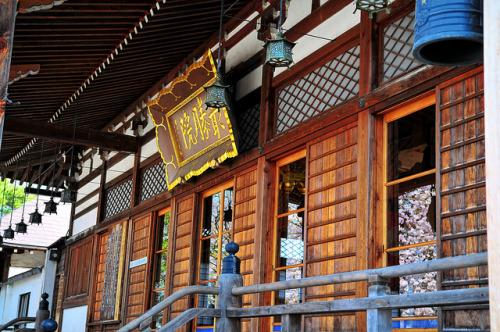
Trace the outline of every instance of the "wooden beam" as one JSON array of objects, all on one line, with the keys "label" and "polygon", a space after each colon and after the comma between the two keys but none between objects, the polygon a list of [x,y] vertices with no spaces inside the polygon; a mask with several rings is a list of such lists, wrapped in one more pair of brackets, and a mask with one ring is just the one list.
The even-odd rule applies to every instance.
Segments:
[{"label": "wooden beam", "polygon": [[2,135],[5,119],[5,108],[7,96],[7,91],[12,53],[12,48],[14,33],[14,29],[17,5],[17,0],[0,0],[0,150],[1,148]]},{"label": "wooden beam", "polygon": [[[39,122],[10,116],[5,118],[5,124],[4,131],[19,136],[34,137],[72,144],[73,142],[73,128],[65,126],[55,125],[43,122]],[[97,147],[104,150],[111,151],[115,151],[138,152],[138,139],[135,137],[121,134],[104,132],[95,130],[76,128],[75,145],[79,145],[87,147]]]}]

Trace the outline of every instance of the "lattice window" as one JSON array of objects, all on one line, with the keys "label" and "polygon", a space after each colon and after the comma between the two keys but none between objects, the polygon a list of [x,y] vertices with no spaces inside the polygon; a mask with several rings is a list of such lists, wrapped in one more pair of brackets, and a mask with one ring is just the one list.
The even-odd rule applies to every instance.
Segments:
[{"label": "lattice window", "polygon": [[114,215],[127,209],[131,207],[132,182],[132,178],[115,187],[108,191],[106,195],[105,214],[105,218],[108,218]]},{"label": "lattice window", "polygon": [[382,75],[381,80],[384,82],[407,72],[421,65],[420,63],[415,60],[412,54],[412,49],[414,42],[414,34],[415,12],[412,12],[391,23],[384,28],[383,33],[383,52]]},{"label": "lattice window", "polygon": [[288,86],[278,93],[277,130],[278,134],[320,113],[329,109],[358,94],[359,90],[359,57],[360,47],[357,45],[349,50]]},{"label": "lattice window", "polygon": [[251,149],[258,145],[259,125],[260,105],[260,101],[258,100],[250,105],[247,103],[237,108],[245,111],[239,112],[237,118],[237,123],[240,136],[239,137],[239,152],[242,153]]},{"label": "lattice window", "polygon": [[160,162],[149,168],[145,171],[142,176],[140,198],[140,202],[145,201],[169,189],[166,180],[166,172],[164,163],[160,161]]}]

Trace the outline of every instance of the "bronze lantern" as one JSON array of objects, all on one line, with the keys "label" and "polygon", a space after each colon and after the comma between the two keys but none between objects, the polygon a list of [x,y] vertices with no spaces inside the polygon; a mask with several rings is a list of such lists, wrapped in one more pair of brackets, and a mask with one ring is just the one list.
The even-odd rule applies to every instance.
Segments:
[{"label": "bronze lantern", "polygon": [[55,203],[53,199],[53,197],[51,197],[49,201],[44,203],[46,205],[44,213],[48,213],[50,214],[54,213],[57,214],[57,207],[58,203]]},{"label": "bronze lantern", "polygon": [[30,217],[29,222],[32,224],[36,224],[38,225],[42,223],[42,213],[41,215],[38,211],[38,208],[36,208],[34,212],[30,214]]},{"label": "bronze lantern", "polygon": [[24,222],[24,218],[22,218],[20,223],[17,223],[16,226],[16,232],[22,234],[28,233],[27,232],[27,226],[29,226],[25,223]]},{"label": "bronze lantern", "polygon": [[356,10],[360,10],[368,12],[370,18],[373,18],[373,14],[381,11],[386,10],[387,13],[389,13],[388,4],[388,0],[356,0]]}]

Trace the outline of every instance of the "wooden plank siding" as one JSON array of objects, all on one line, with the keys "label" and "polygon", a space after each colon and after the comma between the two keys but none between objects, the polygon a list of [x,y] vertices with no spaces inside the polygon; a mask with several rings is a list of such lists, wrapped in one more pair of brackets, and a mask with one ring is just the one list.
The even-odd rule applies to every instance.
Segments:
[{"label": "wooden plank siding", "polygon": [[68,249],[68,262],[65,273],[68,277],[66,284],[65,297],[63,304],[63,308],[73,307],[88,304],[89,289],[92,272],[92,259],[94,247],[94,236],[89,237],[76,243]]},{"label": "wooden plank siding", "polygon": [[131,268],[129,264],[134,261],[148,257],[151,243],[151,224],[152,218],[150,214],[131,220],[128,245],[129,251],[129,259],[127,265],[125,266],[127,277],[125,300],[124,316],[125,324],[131,321],[144,313],[147,307],[146,303],[148,292],[147,286],[149,277],[147,273],[148,264],[144,264]]},{"label": "wooden plank siding", "polygon": [[[335,131],[328,136],[313,141],[308,144],[307,218],[305,234],[306,243],[305,248],[305,276],[309,277],[357,270],[356,252],[357,246],[357,190],[358,128],[356,122],[352,122],[344,127]],[[356,321],[354,313],[343,314],[318,317],[307,317],[305,321],[305,330],[310,331],[356,331]],[[327,300],[347,299],[356,297],[356,283],[345,283],[336,285],[306,288],[305,297],[305,302]]]},{"label": "wooden plank siding", "polygon": [[[234,206],[233,241],[239,244],[240,249],[237,255],[241,260],[241,273],[243,277],[243,285],[252,285],[253,281],[255,240],[256,236],[255,232],[256,204],[257,178],[257,169],[252,169],[243,173],[239,174],[235,177],[234,200]],[[243,307],[252,307],[252,295],[244,295],[242,299]],[[244,319],[242,322],[242,331],[251,331],[250,320]]]},{"label": "wooden plank siding", "polygon": [[[189,195],[181,198],[176,199],[173,214],[172,223],[174,223],[174,231],[171,238],[174,243],[171,255],[173,257],[170,294],[182,289],[192,284],[192,265],[194,236],[193,227],[195,195]],[[178,316],[190,307],[190,296],[179,300],[172,305],[170,311],[170,320]],[[187,331],[188,326],[184,326],[180,331]]]},{"label": "wooden plank siding", "polygon": [[[438,204],[441,220],[439,250],[440,258],[487,252],[486,223],[485,163],[484,130],[484,83],[482,67],[458,77],[437,87],[438,104],[437,108],[439,123],[438,135],[439,139],[439,175],[440,195]],[[489,312],[487,308],[442,308],[442,328],[448,331],[460,329],[489,330]],[[488,282],[487,266],[445,271],[441,277],[441,289],[454,289],[486,286]]]}]

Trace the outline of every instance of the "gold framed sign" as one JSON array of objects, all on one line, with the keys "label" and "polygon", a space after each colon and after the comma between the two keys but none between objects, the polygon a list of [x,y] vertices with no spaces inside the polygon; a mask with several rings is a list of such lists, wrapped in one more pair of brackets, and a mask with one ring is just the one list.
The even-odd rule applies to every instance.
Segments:
[{"label": "gold framed sign", "polygon": [[177,185],[201,174],[212,165],[221,163],[227,159],[238,155],[233,127],[230,114],[226,108],[217,109],[206,108],[204,104],[206,97],[204,86],[209,86],[215,82],[216,68],[210,50],[205,53],[202,60],[190,66],[184,76],[174,79],[169,87],[160,91],[147,105],[149,113],[156,129],[157,146],[166,168],[166,179],[169,191]]}]

